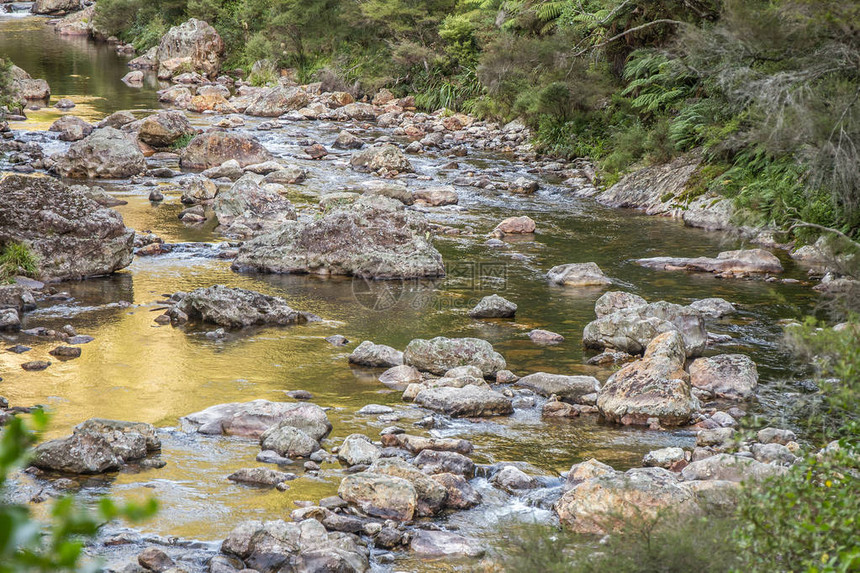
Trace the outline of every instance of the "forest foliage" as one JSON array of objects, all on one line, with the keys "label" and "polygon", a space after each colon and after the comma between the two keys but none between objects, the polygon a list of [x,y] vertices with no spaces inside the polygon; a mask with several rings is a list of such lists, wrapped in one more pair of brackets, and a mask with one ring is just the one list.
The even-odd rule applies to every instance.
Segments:
[{"label": "forest foliage", "polygon": [[[300,82],[322,81],[328,89],[346,89],[358,95],[371,94],[381,87],[416,96],[419,107],[431,111],[444,107],[504,121],[520,116],[535,130],[540,151],[567,157],[586,157],[598,163],[606,184],[634,166],[665,161],[680,153],[700,148],[705,159],[698,188],[731,196],[763,223],[783,224],[797,219],[832,227],[857,239],[860,223],[860,3],[833,0],[112,0],[98,1],[97,24],[143,48],[154,45],[170,26],[192,16],[212,22],[226,41],[229,66],[260,70],[293,69]],[[271,80],[277,74],[256,75]]]}]

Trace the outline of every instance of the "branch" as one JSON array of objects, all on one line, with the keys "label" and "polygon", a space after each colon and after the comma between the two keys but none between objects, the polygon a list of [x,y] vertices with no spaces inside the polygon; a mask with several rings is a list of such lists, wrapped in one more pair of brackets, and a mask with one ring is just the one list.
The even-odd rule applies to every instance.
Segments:
[{"label": "branch", "polygon": [[668,24],[683,25],[686,23],[681,21],[668,19],[659,19],[627,30],[609,39],[574,53],[572,57],[578,57],[593,49],[601,47],[611,43],[627,35],[658,24]]},{"label": "branch", "polygon": [[796,222],[789,227],[787,231],[790,232],[797,228],[812,228],[836,234],[854,245],[858,248],[860,248],[860,243],[859,243],[846,234],[836,229],[812,223],[800,222]]}]

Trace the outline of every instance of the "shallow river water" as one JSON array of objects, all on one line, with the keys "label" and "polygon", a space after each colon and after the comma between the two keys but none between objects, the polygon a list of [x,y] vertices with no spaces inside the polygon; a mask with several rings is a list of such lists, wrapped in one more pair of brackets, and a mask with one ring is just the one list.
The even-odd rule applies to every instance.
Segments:
[{"label": "shallow river water", "polygon": [[[324,446],[335,446],[350,433],[361,432],[375,439],[388,423],[355,412],[366,403],[391,404],[410,433],[427,433],[411,424],[426,415],[377,381],[379,371],[352,369],[345,358],[358,341],[371,340],[401,349],[413,338],[473,336],[489,340],[518,375],[539,371],[593,375],[604,382],[612,370],[584,365],[590,355],[581,348],[582,328],[594,318],[593,303],[605,290],[553,287],[543,278],[548,268],[561,263],[595,261],[616,283],[616,287],[652,299],[685,304],[705,297],[721,297],[737,304],[742,312],[723,321],[708,321],[709,331],[731,335],[733,341],[709,348],[709,353],[742,352],[755,359],[761,376],[758,402],[744,407],[778,413],[800,368],[780,346],[780,319],[803,317],[812,311],[817,297],[808,285],[719,279],[709,275],[659,272],[638,267],[631,260],[640,257],[713,255],[742,245],[730,236],[686,228],[680,222],[602,207],[590,200],[575,198],[570,189],[544,178],[539,193],[526,197],[459,186],[459,206],[425,209],[430,221],[474,230],[474,234],[434,239],[448,266],[449,277],[434,284],[374,283],[338,278],[236,274],[216,254],[223,239],[211,226],[187,227],[176,216],[182,207],[174,191],[158,206],[147,201],[151,187],[119,180],[98,183],[129,204],[117,207],[129,228],[156,233],[167,242],[205,242],[159,257],[136,258],[131,266],[111,277],[57,285],[69,295],[26,314],[24,328],[74,326],[79,333],[95,336],[79,359],[54,363],[44,372],[24,372],[20,363],[46,358],[54,344],[22,336],[4,336],[3,348],[20,342],[34,348],[22,356],[0,349],[0,393],[14,405],[45,404],[53,414],[48,438],[66,435],[74,425],[90,417],[145,421],[162,428],[164,468],[121,473],[88,483],[84,495],[107,493],[118,498],[158,497],[162,505],[157,517],[138,528],[148,533],[217,543],[240,520],[288,518],[296,500],[315,500],[335,493],[343,474],[340,467],[327,463],[319,477],[302,476],[285,492],[244,487],[227,481],[226,476],[239,468],[254,466],[259,447],[248,440],[191,436],[178,431],[178,418],[215,404],[255,399],[286,400],[285,391],[301,389],[314,393],[314,402],[328,408],[334,429]],[[619,469],[640,465],[644,452],[669,445],[693,446],[694,437],[683,430],[662,432],[605,425],[590,417],[542,422],[539,407],[521,410],[509,417],[477,422],[458,420],[429,433],[473,440],[476,462],[526,462],[547,475],[546,483],[578,461],[594,457]],[[108,46],[57,37],[41,17],[0,17],[0,52],[35,76],[47,79],[56,97],[70,97],[79,105],[69,112],[93,121],[115,110],[158,108],[154,83],[136,91],[118,80],[128,69]],[[293,307],[320,315],[325,321],[304,326],[243,330],[216,341],[204,337],[203,330],[155,325],[161,294],[224,283],[285,297]],[[290,200],[299,208],[315,205],[320,196],[371,178],[349,170],[347,156],[334,153],[320,163],[304,159],[296,141],[309,137],[328,146],[344,126],[368,140],[383,133],[371,126],[308,122],[255,133],[274,154],[311,172],[307,182],[290,188]],[[487,503],[438,522],[492,542],[501,526],[517,520],[551,520],[551,511],[541,498],[514,498],[482,484]],[[419,175],[443,184],[471,170],[502,182],[526,173],[532,167],[507,156],[474,152],[459,160],[460,172],[440,169],[452,159],[433,155],[411,158]],[[506,242],[504,248],[485,246],[486,235],[500,219],[514,215],[530,215],[539,225],[533,240]],[[519,304],[515,321],[476,321],[466,313],[481,297],[495,292]],[[61,113],[49,107],[12,126],[59,153],[67,146],[45,130]],[[536,327],[564,334],[566,341],[556,346],[536,346],[525,334]],[[448,563],[420,563],[403,554],[395,565],[405,570],[448,568]],[[805,271],[783,256],[787,277],[805,279]],[[338,349],[322,339],[342,333],[352,344]],[[188,114],[196,125],[207,126],[211,116]],[[285,470],[303,474],[301,463]],[[260,122],[247,117],[246,130]]]}]

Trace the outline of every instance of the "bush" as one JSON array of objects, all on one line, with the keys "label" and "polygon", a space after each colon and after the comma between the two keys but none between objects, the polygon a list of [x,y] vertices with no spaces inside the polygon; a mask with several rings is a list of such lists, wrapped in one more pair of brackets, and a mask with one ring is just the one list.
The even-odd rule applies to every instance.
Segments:
[{"label": "bush", "polygon": [[543,525],[523,525],[503,533],[499,547],[501,564],[504,571],[511,573],[530,573],[535,572],[562,573],[686,573],[697,571],[718,573],[731,571],[739,564],[736,546],[732,541],[733,520],[721,516],[697,517],[664,512],[652,518],[641,516],[626,520],[601,541],[587,536],[577,536],[566,531]]},{"label": "bush", "polygon": [[0,247],[0,284],[11,281],[16,275],[33,276],[38,272],[38,262],[36,257],[26,245],[16,242],[12,242]]}]

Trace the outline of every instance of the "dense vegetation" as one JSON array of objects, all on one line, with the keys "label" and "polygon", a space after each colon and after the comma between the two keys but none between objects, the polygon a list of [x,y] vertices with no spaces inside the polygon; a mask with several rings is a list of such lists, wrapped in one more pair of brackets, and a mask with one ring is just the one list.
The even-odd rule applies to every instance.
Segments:
[{"label": "dense vegetation", "polygon": [[502,120],[522,117],[535,129],[541,150],[569,157],[588,157],[599,163],[606,183],[635,165],[662,162],[692,149],[705,155],[692,195],[709,190],[732,196],[761,222],[787,223],[795,218],[839,229],[856,238],[860,228],[860,171],[857,145],[860,141],[860,3],[837,0],[368,0],[99,0],[97,18],[99,26],[132,42],[141,49],[154,45],[170,26],[192,16],[212,22],[226,41],[229,66],[254,69],[258,82],[276,78],[275,70],[292,69],[300,81],[322,80],[327,86],[369,95],[384,85],[402,94],[415,94],[419,105],[430,111],[444,106]]}]

